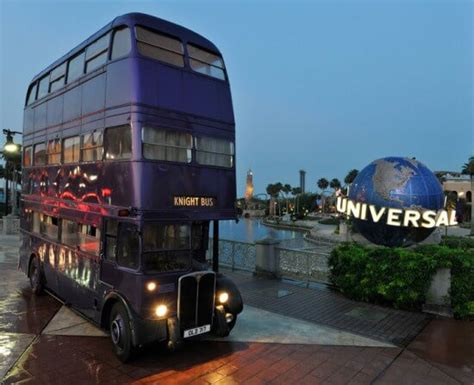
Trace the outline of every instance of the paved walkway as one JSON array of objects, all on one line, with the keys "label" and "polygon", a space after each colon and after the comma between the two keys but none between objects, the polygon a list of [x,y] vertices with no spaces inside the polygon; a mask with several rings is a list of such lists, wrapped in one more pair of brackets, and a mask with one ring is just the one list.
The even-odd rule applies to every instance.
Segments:
[{"label": "paved walkway", "polygon": [[341,295],[322,286],[309,289],[305,287],[266,278],[257,278],[247,272],[224,272],[235,281],[242,293],[245,304],[295,318],[326,325],[335,328],[401,346],[406,346],[423,328],[430,319],[426,314],[417,312],[408,312],[349,300]]},{"label": "paved walkway", "polygon": [[[238,321],[235,336],[219,341],[200,340],[187,342],[181,352],[169,353],[159,344],[149,346],[131,363],[124,365],[113,355],[110,339],[49,296],[34,297],[29,289],[26,277],[16,270],[18,239],[0,238],[0,382],[6,384],[211,384],[363,384],[405,384],[454,385],[474,383],[474,323],[445,320],[432,320],[407,347],[373,346],[372,342],[386,344],[378,339],[372,339],[362,333],[354,333],[348,329],[355,327],[339,328],[281,315],[297,311],[286,302],[291,296],[296,304],[301,300],[300,307],[316,306],[312,292],[320,294],[326,292],[301,288],[291,285],[257,279],[241,274],[232,274],[241,286],[247,302],[253,291],[254,301],[266,299],[271,306],[281,305],[276,313],[250,306]],[[343,346],[325,345],[341,335],[355,339],[342,342],[360,346]],[[320,296],[321,308],[329,310],[329,297]],[[293,342],[309,331],[314,335],[304,341]],[[335,312],[337,322],[345,323],[347,315],[338,317]],[[286,329],[292,329],[279,342],[279,336]],[[404,342],[416,333],[412,331],[402,338]],[[381,308],[390,320],[390,309]],[[273,295],[286,301],[271,300]],[[365,308],[363,304],[352,303],[353,306]],[[274,332],[268,339],[263,338],[266,334]],[[341,306],[344,315],[348,308]]]}]

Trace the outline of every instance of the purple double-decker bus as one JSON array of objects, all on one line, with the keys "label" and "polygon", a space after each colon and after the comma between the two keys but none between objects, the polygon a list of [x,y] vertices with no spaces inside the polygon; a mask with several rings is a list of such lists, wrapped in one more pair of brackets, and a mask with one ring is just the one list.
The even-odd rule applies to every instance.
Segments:
[{"label": "purple double-decker bus", "polygon": [[[235,125],[228,77],[220,51],[207,39],[185,28],[149,15],[133,13],[120,16],[33,78],[27,93],[24,113],[21,242],[19,266],[28,276],[35,294],[47,290],[109,332],[117,355],[124,361],[130,358],[137,348],[153,341],[168,341],[169,348],[176,348],[185,338],[208,332],[223,336],[229,333],[243,307],[241,296],[234,283],[218,272],[218,220],[236,219],[235,144]],[[214,229],[212,270],[206,257],[209,240],[209,225],[212,220]]]}]

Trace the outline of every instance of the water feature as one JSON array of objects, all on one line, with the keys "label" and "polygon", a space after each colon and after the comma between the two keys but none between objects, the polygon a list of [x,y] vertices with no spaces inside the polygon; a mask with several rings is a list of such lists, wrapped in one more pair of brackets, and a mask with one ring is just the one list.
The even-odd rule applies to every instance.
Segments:
[{"label": "water feature", "polygon": [[[233,240],[233,241],[248,242],[252,243],[258,240],[265,238],[288,239],[292,239],[303,238],[304,233],[300,231],[297,231],[278,229],[270,227],[264,225],[261,219],[253,218],[241,218],[237,224],[235,221],[219,221],[219,227],[220,239]],[[210,233],[212,235],[212,229]]]}]

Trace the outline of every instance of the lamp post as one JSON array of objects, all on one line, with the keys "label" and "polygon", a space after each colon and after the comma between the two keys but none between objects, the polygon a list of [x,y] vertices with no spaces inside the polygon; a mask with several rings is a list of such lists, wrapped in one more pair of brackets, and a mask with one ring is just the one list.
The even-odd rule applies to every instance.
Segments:
[{"label": "lamp post", "polygon": [[[3,155],[5,159],[5,216],[8,215],[8,201],[9,193],[8,195],[9,169],[9,161],[10,159],[20,155],[21,145],[14,143],[13,138],[14,134],[22,134],[21,132],[4,129],[2,134],[6,135],[6,141],[3,150]],[[17,188],[16,183],[17,179],[15,175],[12,182],[12,214],[15,215],[17,214],[16,189]],[[17,170],[12,170],[14,176]]]}]

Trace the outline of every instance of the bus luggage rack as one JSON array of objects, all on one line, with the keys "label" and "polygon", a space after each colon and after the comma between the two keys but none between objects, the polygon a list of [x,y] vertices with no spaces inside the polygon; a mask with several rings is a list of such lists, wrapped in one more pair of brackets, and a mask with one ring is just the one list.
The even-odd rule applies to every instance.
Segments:
[{"label": "bus luggage rack", "polygon": [[212,324],[215,293],[215,272],[203,272],[201,271],[188,274],[179,278],[178,287],[178,317],[181,329],[185,329]]}]

